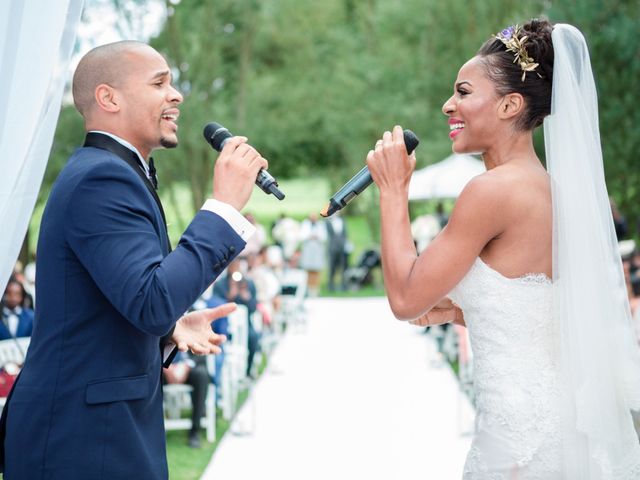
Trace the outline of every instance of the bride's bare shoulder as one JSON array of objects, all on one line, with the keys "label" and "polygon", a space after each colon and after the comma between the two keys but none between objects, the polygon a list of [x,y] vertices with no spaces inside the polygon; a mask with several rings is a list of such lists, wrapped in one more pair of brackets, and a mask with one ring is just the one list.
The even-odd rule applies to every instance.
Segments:
[{"label": "bride's bare shoulder", "polygon": [[508,195],[505,191],[508,187],[506,180],[499,175],[494,175],[490,171],[473,178],[465,187],[456,201],[449,223],[449,230],[466,232],[478,230],[482,230],[488,238],[497,235],[505,229],[503,210],[508,202]]},{"label": "bride's bare shoulder", "polygon": [[494,168],[472,179],[463,190],[456,202],[452,216],[468,221],[472,219],[496,222],[498,224],[508,221],[515,216],[522,214],[523,209],[531,208],[532,205],[546,205],[550,199],[550,190],[548,179],[543,171],[530,171],[518,168]]},{"label": "bride's bare shoulder", "polygon": [[505,165],[505,166],[492,169],[476,177],[469,182],[461,194],[457,203],[461,201],[464,203],[469,199],[476,201],[480,199],[492,203],[501,210],[515,205],[519,199],[530,201],[532,196],[546,196],[550,191],[549,177],[544,169]]},{"label": "bride's bare shoulder", "polygon": [[482,206],[486,207],[491,206],[497,206],[509,196],[510,184],[508,176],[493,170],[490,170],[473,178],[464,188],[456,202],[456,207],[469,205]]}]

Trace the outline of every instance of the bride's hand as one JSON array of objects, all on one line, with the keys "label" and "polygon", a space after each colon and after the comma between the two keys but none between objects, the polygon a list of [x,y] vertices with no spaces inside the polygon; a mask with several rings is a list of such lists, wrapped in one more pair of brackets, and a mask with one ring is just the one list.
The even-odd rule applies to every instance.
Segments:
[{"label": "bride's hand", "polygon": [[367,158],[367,165],[374,181],[381,191],[389,192],[387,191],[407,193],[409,182],[416,163],[415,154],[408,155],[404,141],[404,134],[401,126],[395,126],[392,133],[388,131],[384,132],[383,138],[377,141],[374,150],[369,151]]},{"label": "bride's hand", "polygon": [[448,323],[452,323],[465,326],[463,311],[447,297],[445,297],[429,311],[420,317],[408,322],[418,326],[431,326],[440,325]]}]

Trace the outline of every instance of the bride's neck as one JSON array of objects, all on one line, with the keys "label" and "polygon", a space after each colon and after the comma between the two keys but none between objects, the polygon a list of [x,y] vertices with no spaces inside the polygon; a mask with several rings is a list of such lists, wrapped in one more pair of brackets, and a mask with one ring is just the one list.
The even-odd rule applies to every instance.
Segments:
[{"label": "bride's neck", "polygon": [[522,162],[539,161],[533,145],[533,137],[532,132],[525,132],[521,133],[515,133],[506,138],[502,138],[490,147],[481,155],[487,169],[488,170],[513,161]]}]

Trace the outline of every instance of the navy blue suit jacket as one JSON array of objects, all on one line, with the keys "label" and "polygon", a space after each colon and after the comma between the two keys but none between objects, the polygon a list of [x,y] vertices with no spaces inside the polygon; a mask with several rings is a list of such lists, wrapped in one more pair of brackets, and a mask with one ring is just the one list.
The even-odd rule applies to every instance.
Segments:
[{"label": "navy blue suit jacket", "polygon": [[225,267],[244,247],[245,243],[222,217],[208,211],[199,211],[172,252],[160,208],[139,172],[112,152],[94,147],[78,148],[55,182],[43,216],[38,246],[37,273],[38,299],[34,329],[26,360],[6,408],[5,479],[163,479],[168,478],[162,403],[160,338],[170,332],[176,321]]},{"label": "navy blue suit jacket", "polygon": [[[31,336],[33,324],[34,316],[33,310],[25,308],[23,308],[18,316],[18,325],[16,330],[15,337],[27,337]],[[13,338],[7,326],[4,322],[0,322],[0,341]]]}]

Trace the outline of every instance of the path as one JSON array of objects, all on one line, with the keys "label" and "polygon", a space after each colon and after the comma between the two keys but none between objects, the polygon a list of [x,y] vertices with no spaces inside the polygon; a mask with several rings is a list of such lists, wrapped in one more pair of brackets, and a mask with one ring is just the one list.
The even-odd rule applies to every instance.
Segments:
[{"label": "path", "polygon": [[461,478],[462,466],[472,438],[466,433],[472,428],[473,414],[468,402],[459,394],[455,377],[449,368],[440,362],[432,339],[422,333],[422,329],[394,320],[385,298],[349,299],[322,299],[307,300],[308,322],[306,328],[292,328],[282,340],[271,358],[269,367],[258,382],[232,428],[236,433],[226,433],[202,478],[206,480],[264,479],[269,480],[359,479],[383,478],[448,480]]}]

